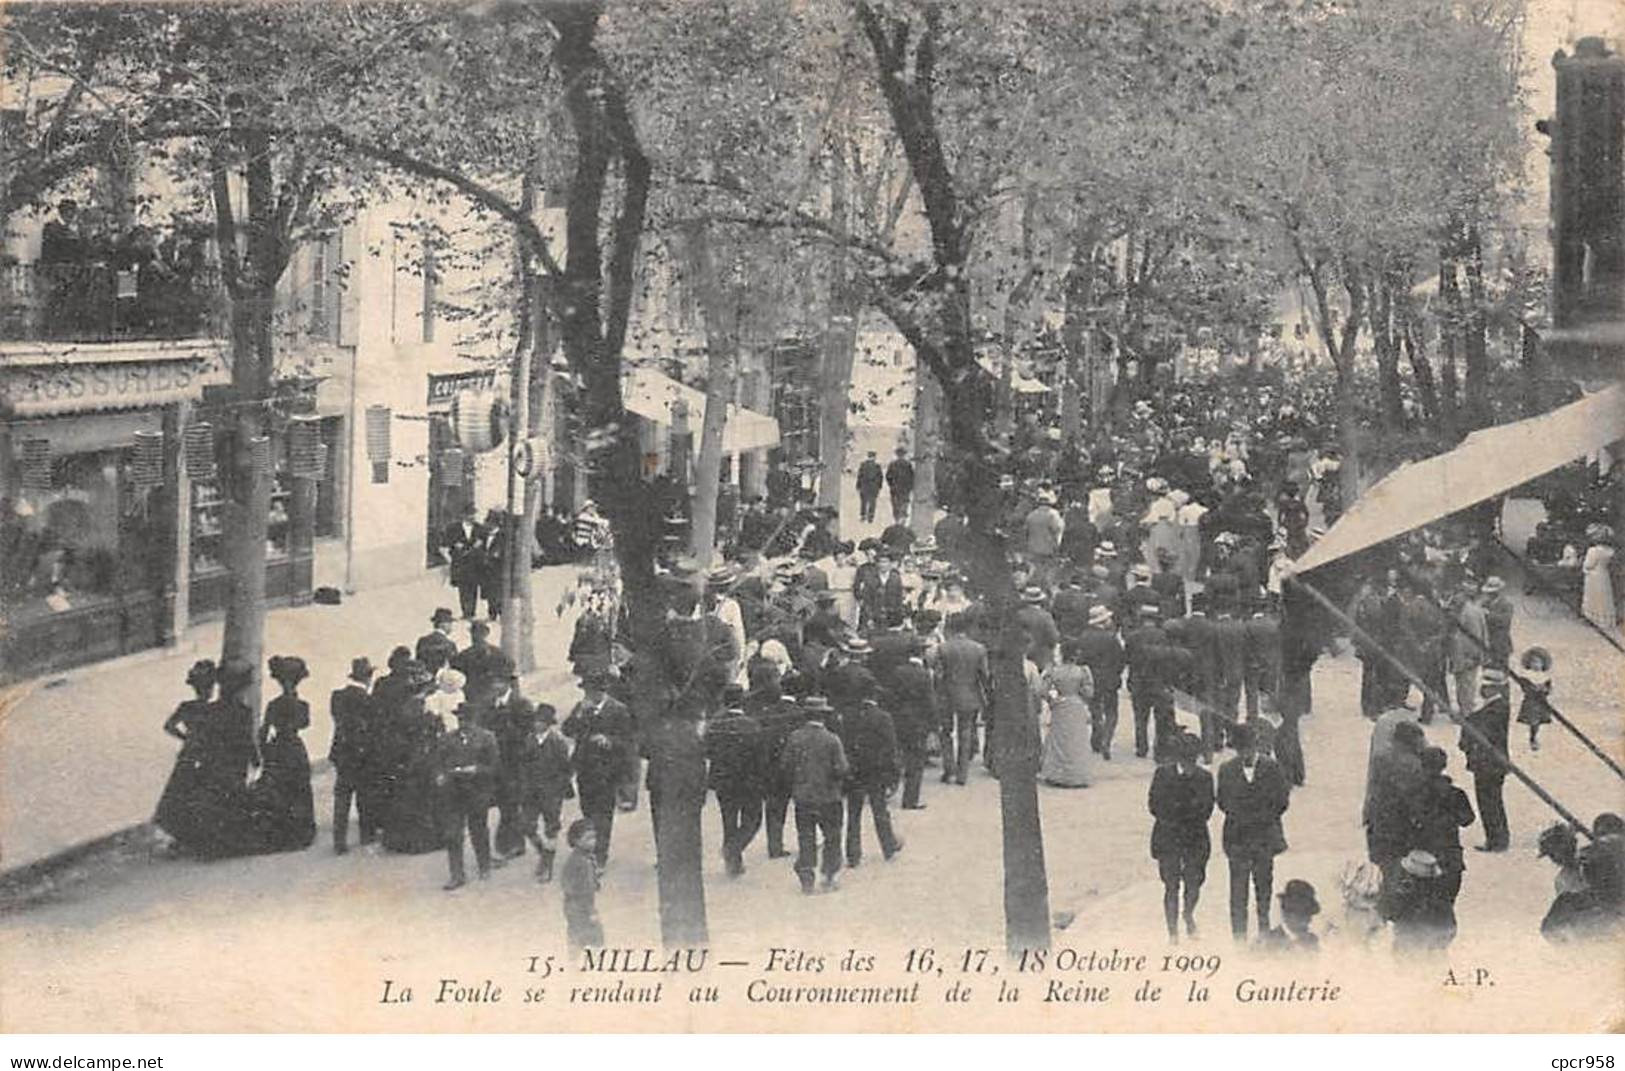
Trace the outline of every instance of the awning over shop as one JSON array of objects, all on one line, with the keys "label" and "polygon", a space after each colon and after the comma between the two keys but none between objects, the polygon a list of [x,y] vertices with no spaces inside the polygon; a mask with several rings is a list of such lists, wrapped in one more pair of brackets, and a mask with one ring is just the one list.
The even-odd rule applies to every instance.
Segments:
[{"label": "awning over shop", "polygon": [[[706,406],[705,394],[653,369],[635,368],[627,373],[622,381],[623,403],[627,410],[642,418],[661,424],[672,424],[672,408],[680,403],[686,407],[688,427],[698,441],[702,431]],[[774,418],[734,405],[730,405],[723,440],[723,452],[727,454],[774,447],[780,442],[779,425]]]},{"label": "awning over shop", "polygon": [[1373,546],[1499,494],[1625,438],[1625,386],[1615,385],[1541,416],[1476,431],[1450,452],[1400,467],[1368,489],[1321,539],[1293,564],[1296,572],[1303,573]]}]

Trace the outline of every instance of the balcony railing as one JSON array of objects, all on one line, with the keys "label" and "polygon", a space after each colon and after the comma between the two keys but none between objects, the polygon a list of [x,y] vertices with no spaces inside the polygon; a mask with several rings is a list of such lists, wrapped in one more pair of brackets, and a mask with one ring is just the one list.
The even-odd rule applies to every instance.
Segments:
[{"label": "balcony railing", "polygon": [[205,264],[180,268],[148,262],[125,267],[102,263],[28,263],[0,265],[0,341],[59,341],[104,342],[211,337],[222,333],[223,298],[217,268]]}]

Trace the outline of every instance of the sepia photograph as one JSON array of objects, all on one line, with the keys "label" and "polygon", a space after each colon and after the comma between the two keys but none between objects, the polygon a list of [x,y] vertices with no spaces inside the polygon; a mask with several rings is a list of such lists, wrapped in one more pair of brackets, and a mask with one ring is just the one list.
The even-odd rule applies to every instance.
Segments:
[{"label": "sepia photograph", "polygon": [[[1625,1030],[1625,137],[1625,6],[1596,0],[6,0],[0,7],[0,1034],[1616,1034]],[[1551,1068],[1613,1068],[1568,1046]]]}]

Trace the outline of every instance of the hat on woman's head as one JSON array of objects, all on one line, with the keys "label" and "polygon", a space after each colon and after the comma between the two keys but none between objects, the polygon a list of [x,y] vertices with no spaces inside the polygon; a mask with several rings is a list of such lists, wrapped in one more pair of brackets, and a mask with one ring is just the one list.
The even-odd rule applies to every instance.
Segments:
[{"label": "hat on woman's head", "polygon": [[268,669],[270,677],[277,682],[287,684],[296,684],[310,675],[304,659],[296,656],[274,656],[269,660]]},{"label": "hat on woman's head", "polygon": [[214,686],[218,676],[215,663],[207,658],[194,662],[188,671],[185,679],[188,685],[205,685]]}]

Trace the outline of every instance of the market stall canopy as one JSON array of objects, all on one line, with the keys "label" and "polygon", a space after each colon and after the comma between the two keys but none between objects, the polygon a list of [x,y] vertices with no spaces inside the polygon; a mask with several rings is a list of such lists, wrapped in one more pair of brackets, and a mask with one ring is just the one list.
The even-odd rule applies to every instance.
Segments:
[{"label": "market stall canopy", "polygon": [[1615,385],[1541,416],[1474,432],[1452,451],[1400,467],[1368,489],[1321,539],[1317,540],[1292,566],[1299,574],[1336,561],[1502,493],[1625,438],[1625,386]]},{"label": "market stall canopy", "polygon": [[[627,372],[622,383],[624,408],[633,414],[656,423],[670,425],[673,421],[672,408],[680,403],[686,407],[688,427],[698,441],[703,426],[706,403],[705,394],[653,369],[636,367]],[[729,410],[723,438],[723,453],[730,454],[774,447],[780,442],[778,421],[771,417],[732,404]]]}]

